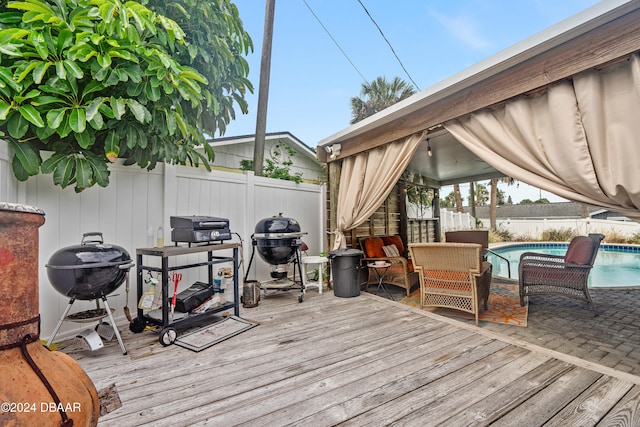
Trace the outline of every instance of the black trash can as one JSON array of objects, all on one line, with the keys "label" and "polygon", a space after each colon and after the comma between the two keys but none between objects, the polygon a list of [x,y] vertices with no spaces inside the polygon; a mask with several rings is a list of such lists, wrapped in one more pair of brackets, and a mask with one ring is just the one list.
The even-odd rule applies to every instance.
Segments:
[{"label": "black trash can", "polygon": [[331,270],[333,277],[333,283],[334,295],[340,297],[355,297],[360,295],[360,265],[364,254],[361,250],[353,249],[340,249],[329,252],[329,258],[331,261]]}]

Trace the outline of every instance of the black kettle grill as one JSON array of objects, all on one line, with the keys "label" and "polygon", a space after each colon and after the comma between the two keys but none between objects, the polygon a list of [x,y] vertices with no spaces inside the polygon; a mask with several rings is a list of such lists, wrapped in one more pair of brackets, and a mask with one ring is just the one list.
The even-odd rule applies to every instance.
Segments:
[{"label": "black kettle grill", "polygon": [[[252,253],[245,278],[246,282],[257,249],[260,258],[272,267],[270,275],[273,280],[260,282],[260,287],[266,294],[267,290],[283,290],[300,289],[299,302],[303,302],[304,288],[300,263],[300,254],[301,248],[304,244],[300,238],[307,233],[301,231],[300,225],[295,219],[283,217],[281,213],[276,216],[260,220],[256,225],[252,237]],[[293,279],[289,280],[287,276],[287,268],[289,263],[293,263]],[[296,280],[296,269],[299,276],[299,281]]]},{"label": "black kettle grill", "polygon": [[[107,296],[116,290],[125,280],[130,269],[134,264],[128,252],[120,246],[104,243],[102,233],[98,232],[84,233],[81,244],[62,248],[53,254],[46,265],[48,278],[53,287],[61,294],[70,298],[69,303],[48,342],[47,347],[51,344],[65,319],[80,322],[86,322],[100,319],[108,316],[123,353],[127,353],[119,333],[111,310],[107,301]],[[83,300],[96,300],[96,309],[66,317],[76,299]],[[103,302],[105,309],[99,307],[99,299]]]}]

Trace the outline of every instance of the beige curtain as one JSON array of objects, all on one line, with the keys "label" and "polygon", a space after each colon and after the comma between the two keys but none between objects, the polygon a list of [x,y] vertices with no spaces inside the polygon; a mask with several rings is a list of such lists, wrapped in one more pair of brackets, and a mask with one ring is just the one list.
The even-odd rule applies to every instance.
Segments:
[{"label": "beige curtain", "polygon": [[640,163],[640,58],[636,53],[627,61],[612,65],[602,70],[594,70],[581,73],[568,80],[552,84],[544,93],[518,97],[497,108],[483,110],[464,118],[445,123],[446,129],[459,141],[479,157],[507,175],[571,200],[612,209],[635,219],[640,219],[640,181],[638,174]]},{"label": "beige curtain", "polygon": [[361,224],[375,212],[388,196],[411,160],[419,144],[424,138],[424,133],[412,135],[406,138],[344,159],[342,164],[337,209],[337,227],[335,234],[334,249],[347,247],[344,232]]}]

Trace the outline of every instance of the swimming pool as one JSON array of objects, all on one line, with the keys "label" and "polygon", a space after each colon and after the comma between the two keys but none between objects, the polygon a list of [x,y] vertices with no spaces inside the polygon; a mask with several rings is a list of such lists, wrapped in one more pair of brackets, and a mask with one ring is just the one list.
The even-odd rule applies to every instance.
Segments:
[{"label": "swimming pool", "polygon": [[[601,244],[592,270],[589,276],[589,287],[619,287],[640,286],[640,246],[626,245]],[[555,255],[565,255],[569,243],[524,243],[522,244],[513,244],[491,248],[492,251],[509,260],[511,268],[511,278],[518,278],[518,266],[520,255],[524,252],[536,252]],[[498,276],[509,277],[507,263],[502,259],[490,253],[487,260],[493,264],[493,274]]]}]

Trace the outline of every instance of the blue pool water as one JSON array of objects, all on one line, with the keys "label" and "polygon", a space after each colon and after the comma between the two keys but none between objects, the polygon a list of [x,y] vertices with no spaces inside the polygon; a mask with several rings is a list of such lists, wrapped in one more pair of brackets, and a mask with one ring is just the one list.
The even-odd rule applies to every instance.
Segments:
[{"label": "blue pool water", "polygon": [[[622,245],[601,244],[594,266],[589,277],[589,287],[619,287],[640,286],[640,246]],[[510,261],[511,269],[511,278],[518,278],[518,266],[520,255],[525,252],[534,252],[557,255],[565,255],[568,243],[527,243],[509,245],[490,249]],[[493,264],[493,274],[504,277],[508,277],[507,262],[490,253],[487,260]]]}]

